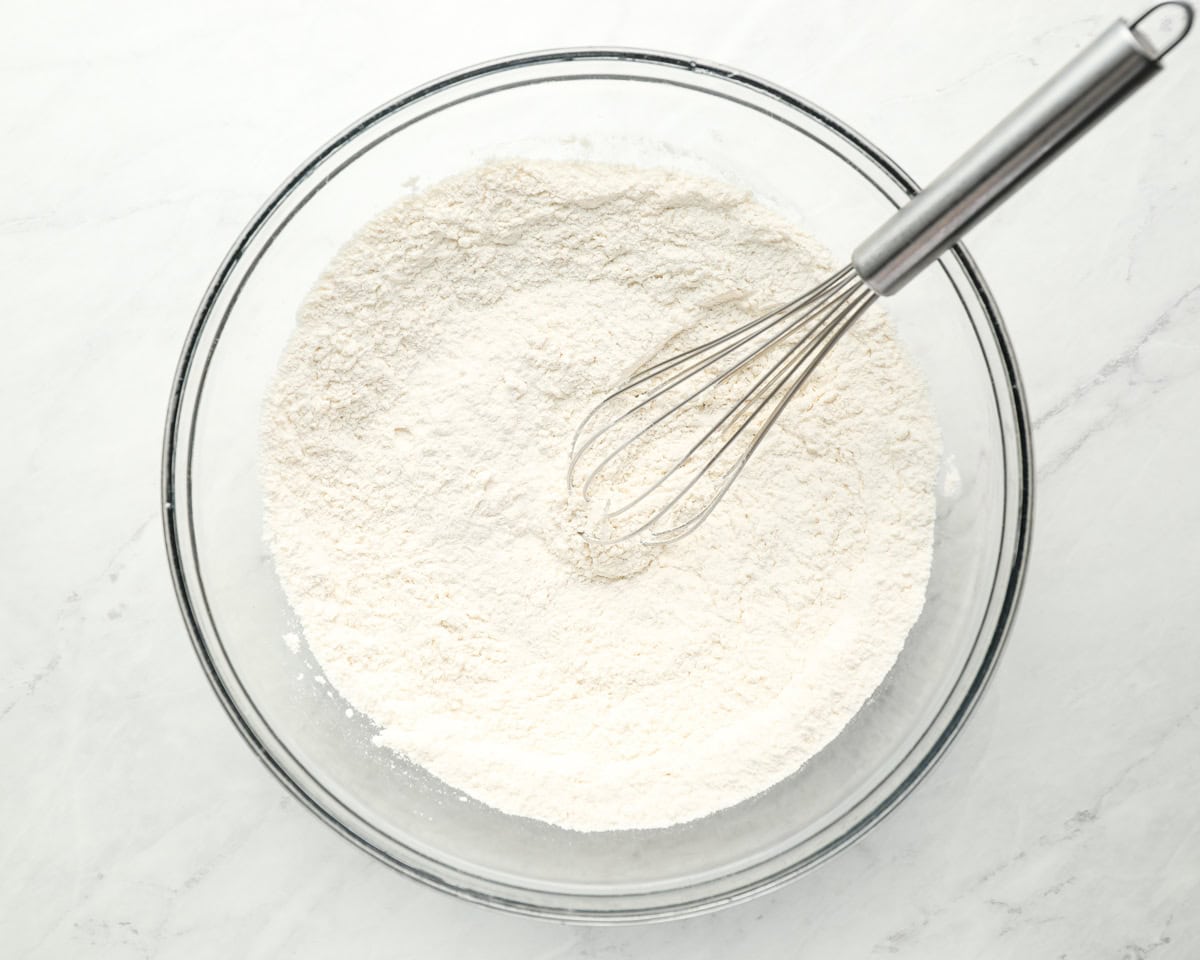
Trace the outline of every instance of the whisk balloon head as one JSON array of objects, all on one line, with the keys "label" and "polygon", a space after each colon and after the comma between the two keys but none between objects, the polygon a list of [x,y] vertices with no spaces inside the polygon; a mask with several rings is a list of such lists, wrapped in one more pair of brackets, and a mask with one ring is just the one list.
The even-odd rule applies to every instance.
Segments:
[{"label": "whisk balloon head", "polygon": [[716,508],[785,409],[845,331],[877,297],[848,266],[797,299],[705,343],[643,365],[595,406],[582,421],[574,438],[568,475],[569,487],[589,503],[586,538],[603,544],[637,539],[647,543],[667,543],[692,533]]}]

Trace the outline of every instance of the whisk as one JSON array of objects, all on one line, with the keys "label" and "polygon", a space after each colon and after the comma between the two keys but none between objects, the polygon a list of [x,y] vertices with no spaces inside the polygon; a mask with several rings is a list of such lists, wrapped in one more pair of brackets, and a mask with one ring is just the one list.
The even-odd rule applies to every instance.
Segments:
[{"label": "whisk", "polygon": [[[1160,60],[1188,34],[1193,8],[1183,1],[1156,4],[1131,24],[1118,20],[854,250],[849,264],[803,295],[750,322],[635,371],[586,415],[574,437],[567,483],[590,504],[587,539],[607,544],[638,538],[644,542],[665,543],[692,533],[716,508],[781,415],[841,337],[878,298],[893,295],[943,253],[1012,192],[1158,70]],[[655,479],[641,487],[631,478],[647,475]]]}]

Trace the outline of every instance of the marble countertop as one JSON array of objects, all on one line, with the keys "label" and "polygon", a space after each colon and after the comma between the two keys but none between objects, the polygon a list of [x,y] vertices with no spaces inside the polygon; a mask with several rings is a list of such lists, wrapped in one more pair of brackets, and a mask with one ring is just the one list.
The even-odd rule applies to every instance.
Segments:
[{"label": "marble countertop", "polygon": [[973,2],[857,0],[820,7],[769,0],[580,5],[553,0],[463,4],[58,2],[15,0],[1,32],[3,165],[0,189],[3,457],[0,473],[0,818],[0,953],[13,957],[598,957],[1190,958],[1200,937],[1200,549],[1200,434],[1194,424],[1200,401],[1200,38],[1183,44],[1162,76],[981,228],[970,243],[1004,311],[1024,374],[1036,430],[1038,489],[1034,544],[1022,607],[995,680],[965,731],[931,775],[877,830],[841,856],[773,895],[696,920],[641,928],[589,929],[525,920],[457,902],[391,873],[322,826],[267,775],[223,714],[199,670],[175,606],[162,549],[158,503],[160,433],[173,367],[194,307],[229,242],[282,177],[334,131],[394,94],[460,66],[521,50],[588,43],[664,48],[740,65],[818,101],[865,132],[923,181],[1116,16],[1138,12],[1111,0]]}]

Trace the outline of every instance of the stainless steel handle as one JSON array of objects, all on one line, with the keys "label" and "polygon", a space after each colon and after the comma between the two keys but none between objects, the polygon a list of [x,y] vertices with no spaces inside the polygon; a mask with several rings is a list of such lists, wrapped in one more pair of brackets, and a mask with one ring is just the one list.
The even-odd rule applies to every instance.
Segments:
[{"label": "stainless steel handle", "polygon": [[851,261],[864,282],[882,296],[894,294],[1053,158],[1159,70],[1159,60],[1185,36],[1192,22],[1192,7],[1183,1],[1156,4],[1130,25],[1121,20],[1109,28],[855,249]]}]

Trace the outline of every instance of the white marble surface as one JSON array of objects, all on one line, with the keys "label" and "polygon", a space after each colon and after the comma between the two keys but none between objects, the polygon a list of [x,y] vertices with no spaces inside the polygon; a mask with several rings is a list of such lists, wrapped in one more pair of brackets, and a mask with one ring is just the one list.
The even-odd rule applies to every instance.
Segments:
[{"label": "white marble surface", "polygon": [[932,775],[880,828],[845,854],[777,894],[698,920],[645,928],[586,929],[518,919],[456,902],[395,875],[346,844],[290,799],[247,750],[210,693],[184,634],[166,572],[157,507],[160,430],[173,366],[194,306],[226,246],[264,197],[315,146],[369,107],[436,74],[518,50],[593,42],[670,49],[737,64],[788,86],[845,116],[923,180],[1118,13],[1135,13],[1115,0],[802,3],[762,0],[577,5],[556,0],[488,4],[55,2],[8,0],[0,40],[0,297],[3,454],[0,461],[0,953],[7,957],[615,957],[1190,958],[1200,949],[1200,550],[1200,435],[1194,426],[1200,399],[1200,37],[1180,47],[1165,74],[986,225],[971,244],[1005,312],[1029,388],[1040,468],[1035,543],[1022,610],[996,679],[966,731]]}]

